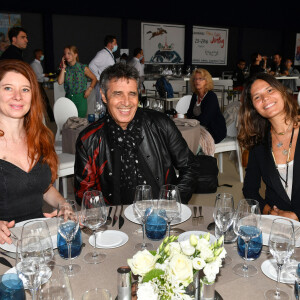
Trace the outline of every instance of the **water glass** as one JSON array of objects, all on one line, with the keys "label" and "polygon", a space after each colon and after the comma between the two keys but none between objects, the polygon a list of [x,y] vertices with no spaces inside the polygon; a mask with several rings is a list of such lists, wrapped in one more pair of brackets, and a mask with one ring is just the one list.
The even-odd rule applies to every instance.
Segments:
[{"label": "water glass", "polygon": [[24,300],[26,299],[25,294],[25,292],[22,280],[19,278],[17,274],[9,273],[1,276],[0,277],[0,299],[7,300]]},{"label": "water glass", "polygon": [[[81,254],[82,246],[82,236],[80,228],[79,228],[75,236],[74,240],[72,240],[71,245],[71,258],[75,258],[79,256]],[[65,259],[68,259],[68,248],[66,240],[62,237],[60,233],[58,231],[57,236],[57,242],[58,252],[61,257]]]},{"label": "water glass", "polygon": [[[258,237],[251,239],[248,244],[248,249],[247,260],[251,261],[255,260],[260,257],[263,245],[262,232]],[[238,253],[241,258],[246,259],[245,254],[245,245],[246,247],[244,240],[240,237],[238,237],[237,242]]]},{"label": "water glass", "polygon": [[111,294],[107,289],[99,288],[94,288],[96,289],[92,289],[85,292],[82,297],[82,300],[112,300],[112,298]]},{"label": "water glass", "polygon": [[146,235],[149,239],[157,241],[163,239],[165,236],[167,228],[167,223],[164,218],[163,218],[157,214],[157,210],[154,210],[148,218],[147,217],[146,225],[145,230],[146,228]]}]

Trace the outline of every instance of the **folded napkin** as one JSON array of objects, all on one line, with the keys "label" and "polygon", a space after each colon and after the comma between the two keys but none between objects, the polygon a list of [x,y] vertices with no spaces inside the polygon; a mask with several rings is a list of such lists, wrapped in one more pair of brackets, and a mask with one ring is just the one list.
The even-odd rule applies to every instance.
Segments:
[{"label": "folded napkin", "polygon": [[[267,234],[269,235],[271,230],[272,224],[274,219],[269,218],[265,217],[262,214],[261,219],[261,227],[262,233]],[[299,239],[297,238],[300,238],[300,230],[297,231],[300,227],[295,224],[294,225],[295,237],[295,241]]]},{"label": "folded napkin", "polygon": [[[47,224],[50,232],[50,236],[53,236],[57,234],[57,218],[47,218],[43,219]],[[20,227],[16,227],[10,228],[10,231],[19,239],[21,239],[22,230],[23,226],[18,226]],[[37,219],[37,223],[39,221],[41,221],[41,219]],[[14,245],[16,242],[13,238]]]},{"label": "folded napkin", "polygon": [[69,128],[72,129],[75,129],[86,126],[89,124],[88,120],[86,118],[74,117],[69,117],[65,123],[64,122],[63,129]]},{"label": "folded napkin", "polygon": [[173,119],[177,127],[178,126],[188,126],[193,127],[197,126],[200,122],[198,120],[194,119],[188,119],[180,118],[177,118]]}]

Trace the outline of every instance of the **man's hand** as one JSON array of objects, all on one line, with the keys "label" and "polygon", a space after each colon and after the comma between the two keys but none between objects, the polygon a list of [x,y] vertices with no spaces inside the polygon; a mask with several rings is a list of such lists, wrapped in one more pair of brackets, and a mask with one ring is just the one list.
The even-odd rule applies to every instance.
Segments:
[{"label": "man's hand", "polygon": [[11,244],[12,242],[11,238],[9,237],[11,233],[10,234],[9,228],[10,228],[14,227],[15,223],[15,221],[14,220],[9,222],[5,221],[0,221],[0,244],[2,244],[6,243]]},{"label": "man's hand", "polygon": [[276,207],[277,206],[273,206],[271,213],[273,215],[275,215],[288,218],[298,221],[299,221],[298,217],[297,216],[294,212],[281,210]]}]

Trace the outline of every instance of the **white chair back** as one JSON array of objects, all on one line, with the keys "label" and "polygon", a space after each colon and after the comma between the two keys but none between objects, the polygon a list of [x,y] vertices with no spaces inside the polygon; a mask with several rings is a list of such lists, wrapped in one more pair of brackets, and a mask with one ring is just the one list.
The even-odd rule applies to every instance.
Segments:
[{"label": "white chair back", "polygon": [[54,114],[54,118],[57,126],[57,130],[55,138],[56,141],[61,141],[61,133],[63,125],[67,120],[70,117],[78,117],[78,111],[76,105],[69,99],[65,97],[60,97],[54,104],[53,110]]},{"label": "white chair back", "polygon": [[300,92],[299,90],[297,100],[299,108],[300,106]]},{"label": "white chair back", "polygon": [[192,95],[185,95],[187,96],[183,96],[178,102],[176,106],[176,109],[177,113],[182,114],[186,114],[187,112],[191,101]]}]

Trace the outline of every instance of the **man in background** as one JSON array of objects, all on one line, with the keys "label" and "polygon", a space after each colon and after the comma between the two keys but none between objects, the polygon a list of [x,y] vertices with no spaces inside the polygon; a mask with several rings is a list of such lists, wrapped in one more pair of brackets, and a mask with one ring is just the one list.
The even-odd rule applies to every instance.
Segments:
[{"label": "man in background", "polygon": [[103,108],[105,108],[102,102],[101,98],[99,81],[101,73],[108,67],[115,64],[115,58],[113,53],[117,50],[118,47],[116,37],[112,35],[107,35],[104,40],[104,45],[105,47],[96,54],[96,55],[92,60],[89,65],[89,68],[97,78],[97,83],[95,86],[96,102],[97,102],[101,103]]},{"label": "man in background", "polygon": [[48,74],[43,73],[43,68],[41,63],[44,59],[44,54],[42,49],[36,49],[34,52],[34,57],[35,57],[34,61],[30,64],[37,77],[37,80],[39,84],[41,93],[45,104],[47,112],[50,122],[55,122],[54,117],[52,109],[50,103],[49,99],[44,89],[43,84],[44,82],[49,81]]},{"label": "man in background", "polygon": [[28,41],[27,33],[25,29],[21,27],[13,27],[9,30],[8,35],[11,44],[2,54],[0,58],[1,59],[18,59],[23,61],[23,49],[24,51],[27,47]]},{"label": "man in background", "polygon": [[282,62],[282,58],[280,54],[279,53],[275,53],[273,56],[273,65],[272,63],[270,74],[274,76],[279,76],[283,74],[285,70],[285,67],[283,63]]},{"label": "man in background", "polygon": [[244,70],[246,65],[246,61],[244,59],[240,59],[237,64],[236,68],[233,74],[233,87],[237,89],[242,89],[243,85],[245,81],[245,79]]}]

